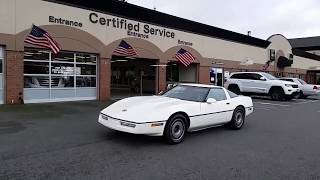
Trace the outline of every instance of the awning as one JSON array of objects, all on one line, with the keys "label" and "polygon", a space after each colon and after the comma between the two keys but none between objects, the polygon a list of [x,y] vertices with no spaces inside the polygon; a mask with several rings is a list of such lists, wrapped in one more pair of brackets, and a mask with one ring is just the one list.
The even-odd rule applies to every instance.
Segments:
[{"label": "awning", "polygon": [[288,67],[289,67],[293,64],[293,60],[289,60],[289,59],[283,56],[281,56],[278,58],[277,67],[281,68]]}]

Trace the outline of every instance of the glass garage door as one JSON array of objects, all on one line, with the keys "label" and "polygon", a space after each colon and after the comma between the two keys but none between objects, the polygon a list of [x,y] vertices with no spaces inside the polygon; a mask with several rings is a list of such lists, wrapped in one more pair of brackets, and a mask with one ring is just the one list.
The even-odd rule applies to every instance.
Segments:
[{"label": "glass garage door", "polygon": [[97,78],[96,74],[97,70],[97,56],[95,55],[83,53],[63,52],[56,54],[43,50],[29,49],[25,49],[24,58],[24,99],[25,103],[48,102],[68,101],[87,100],[93,100],[97,99]]},{"label": "glass garage door", "polygon": [[0,104],[3,104],[4,100],[4,75],[3,76],[4,70],[4,51],[2,47],[0,47]]}]

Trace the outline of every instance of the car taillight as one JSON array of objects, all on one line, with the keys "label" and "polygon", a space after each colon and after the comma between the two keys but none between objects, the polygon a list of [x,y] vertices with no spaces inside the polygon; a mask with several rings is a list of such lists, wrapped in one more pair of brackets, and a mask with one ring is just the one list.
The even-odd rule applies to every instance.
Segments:
[{"label": "car taillight", "polygon": [[319,89],[316,85],[315,87],[314,85],[313,90],[318,90]]}]

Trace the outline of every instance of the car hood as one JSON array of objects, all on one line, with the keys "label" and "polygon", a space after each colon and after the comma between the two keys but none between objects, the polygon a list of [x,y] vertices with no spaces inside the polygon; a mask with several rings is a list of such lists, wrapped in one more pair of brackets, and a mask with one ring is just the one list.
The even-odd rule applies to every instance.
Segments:
[{"label": "car hood", "polygon": [[281,80],[271,80],[274,82],[281,84],[295,85],[296,85],[298,84],[293,82]]},{"label": "car hood", "polygon": [[100,112],[110,117],[133,122],[142,123],[147,122],[164,121],[168,119],[168,115],[171,115],[173,107],[178,107],[182,105],[184,106],[189,103],[197,103],[193,102],[187,101],[171,98],[160,96],[141,96],[137,97],[132,97],[121,100],[109,106]]}]

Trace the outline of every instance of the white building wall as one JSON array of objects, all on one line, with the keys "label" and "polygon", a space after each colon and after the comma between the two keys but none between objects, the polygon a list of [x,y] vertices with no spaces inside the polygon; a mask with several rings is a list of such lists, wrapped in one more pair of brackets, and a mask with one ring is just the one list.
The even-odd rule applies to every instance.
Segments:
[{"label": "white building wall", "polygon": [[0,0],[0,33],[11,34],[15,32],[15,1],[17,0]]},{"label": "white building wall", "polygon": [[293,61],[292,69],[293,68],[306,69],[306,70],[310,69],[314,69],[316,67],[320,67],[320,61],[310,59],[298,56],[294,56]]},{"label": "white building wall", "polygon": [[[106,45],[107,45],[116,40],[128,37],[126,30],[110,27],[92,23],[89,19],[89,14],[93,12],[93,11],[52,3],[40,0],[1,0],[0,5],[1,15],[0,24],[8,24],[8,26],[0,26],[0,33],[15,34],[30,28],[32,24],[40,26],[54,24],[49,22],[49,16],[53,16],[57,18],[62,18],[68,20],[78,21],[83,23],[83,27],[76,27],[95,36]],[[157,35],[149,35],[148,41],[152,42],[164,52],[170,48],[179,45],[178,40],[190,42],[194,45],[190,46],[197,50],[203,57],[237,61],[242,61],[246,59],[250,59],[257,63],[264,63],[267,57],[267,53],[264,48],[257,47],[215,38],[208,37],[171,29],[165,28],[168,31],[175,33],[175,38],[168,38]],[[113,18],[114,16],[96,12],[99,17],[109,18]],[[146,23],[140,22],[140,30],[143,35],[143,27]],[[165,27],[156,26],[148,24],[151,27],[162,30]],[[128,20],[126,22],[135,24],[139,22],[136,21]]]}]

